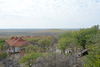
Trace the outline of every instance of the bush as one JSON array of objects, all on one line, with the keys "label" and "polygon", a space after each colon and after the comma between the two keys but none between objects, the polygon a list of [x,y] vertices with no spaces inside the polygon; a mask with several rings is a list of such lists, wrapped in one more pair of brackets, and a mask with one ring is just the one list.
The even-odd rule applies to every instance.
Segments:
[{"label": "bush", "polygon": [[9,56],[8,55],[6,52],[0,51],[0,59],[3,59]]}]

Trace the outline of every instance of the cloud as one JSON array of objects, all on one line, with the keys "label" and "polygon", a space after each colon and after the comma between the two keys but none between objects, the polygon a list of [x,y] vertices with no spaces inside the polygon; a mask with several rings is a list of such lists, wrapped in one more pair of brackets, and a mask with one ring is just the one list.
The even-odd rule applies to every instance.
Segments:
[{"label": "cloud", "polygon": [[[34,22],[37,22],[36,26],[38,26],[38,23],[43,24],[41,23],[45,24],[50,25],[51,23],[58,22],[60,26],[62,22],[65,23],[65,22],[69,22],[73,23],[76,22],[80,22],[80,23],[84,21],[85,22],[89,22],[87,21],[91,22],[92,20],[94,21],[99,20],[98,18],[100,14],[100,0],[0,0],[0,22],[1,20],[0,24],[2,22],[6,22],[10,21],[9,22],[13,23],[13,20],[12,19],[16,20],[14,21],[17,26],[20,21],[23,25],[26,20],[27,22],[25,24],[29,21],[33,23],[34,25]],[[54,26],[57,26],[55,23]],[[22,18],[23,21],[22,22],[21,21]],[[8,21],[4,21],[4,20],[8,20]],[[5,25],[4,23],[3,25]],[[29,25],[31,25],[30,23]]]},{"label": "cloud", "polygon": [[[98,13],[100,11],[100,9],[98,9],[99,7],[98,6],[100,6],[100,5],[99,5],[100,3],[96,3],[89,0],[65,0],[63,1],[63,0],[2,0],[2,1],[0,1],[0,2],[3,2],[0,4],[0,13],[2,12],[5,15],[6,14],[6,15],[15,15],[15,16],[40,16],[41,17],[41,16],[44,16],[47,15],[48,16],[48,15],[54,15],[55,14],[55,15],[60,15],[60,16],[64,14],[64,15],[68,15],[68,14],[74,14],[78,12],[83,12],[87,14],[87,12],[91,12],[91,14],[94,14],[94,12],[92,12],[92,11],[96,10],[95,13]],[[99,2],[99,0],[96,0],[96,2]],[[97,8],[98,10],[96,10]],[[92,10],[92,11],[89,10]],[[95,3],[95,4],[94,3]],[[84,12],[85,11],[85,12]]]}]

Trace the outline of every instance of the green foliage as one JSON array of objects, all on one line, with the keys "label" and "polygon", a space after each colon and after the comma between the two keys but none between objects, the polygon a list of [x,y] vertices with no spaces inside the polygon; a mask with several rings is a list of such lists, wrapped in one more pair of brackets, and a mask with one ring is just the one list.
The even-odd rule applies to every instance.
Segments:
[{"label": "green foliage", "polygon": [[[36,53],[39,49],[40,50],[44,52],[49,49],[49,47],[51,43],[51,37],[47,36],[43,37],[45,36],[41,36],[41,37],[27,38],[26,40],[32,44],[36,46],[31,46],[33,45],[26,47],[28,48],[25,48],[28,52],[29,50],[26,49],[30,49],[29,48],[35,51]],[[38,46],[37,47],[37,45],[38,45]],[[32,51],[30,51],[30,52],[31,52]]]},{"label": "green foliage", "polygon": [[5,39],[1,39],[0,42],[0,50],[2,50],[5,46],[4,47],[5,41]]},{"label": "green foliage", "polygon": [[9,56],[8,55],[6,52],[0,51],[0,59],[3,59]]},{"label": "green foliage", "polygon": [[92,40],[90,39],[94,36],[95,36],[99,29],[98,25],[96,26],[94,26],[90,28],[85,29],[81,29],[81,30],[74,33],[74,38],[76,39],[77,43],[78,44],[84,48],[85,50],[85,46],[88,44],[93,44]]},{"label": "green foliage", "polygon": [[100,67],[100,31],[98,31],[94,38],[91,39],[96,43],[93,45],[89,45],[88,47],[89,55],[86,56],[85,64],[86,63],[84,66],[87,67]]},{"label": "green foliage", "polygon": [[38,43],[39,44],[40,44],[41,49],[45,52],[48,48],[49,50],[50,43],[51,45],[51,40],[47,38],[43,38],[39,40]]},{"label": "green foliage", "polygon": [[72,42],[73,44],[74,39],[73,41],[73,38],[67,37],[66,38],[62,38],[58,41],[57,48],[59,49],[65,54],[66,47],[67,49],[69,47]]},{"label": "green foliage", "polygon": [[39,48],[40,49],[37,45],[30,45],[26,47],[24,47],[26,53],[30,53],[34,51],[35,52],[39,52]]},{"label": "green foliage", "polygon": [[39,40],[39,38],[27,38],[26,40],[31,43],[33,43]]},{"label": "green foliage", "polygon": [[23,55],[19,61],[19,63],[25,63],[26,67],[30,67],[33,63],[34,65],[34,63],[38,58],[42,56],[42,54],[40,53],[34,52],[30,52],[32,53],[26,54],[24,57]]},{"label": "green foliage", "polygon": [[89,55],[86,56],[86,61],[85,59],[86,64],[83,65],[86,67],[100,67],[100,44],[98,44],[94,47],[95,46],[92,46],[88,49],[90,50]]},{"label": "green foliage", "polygon": [[69,37],[72,37],[73,33],[74,32],[68,31],[58,36],[58,39]]}]

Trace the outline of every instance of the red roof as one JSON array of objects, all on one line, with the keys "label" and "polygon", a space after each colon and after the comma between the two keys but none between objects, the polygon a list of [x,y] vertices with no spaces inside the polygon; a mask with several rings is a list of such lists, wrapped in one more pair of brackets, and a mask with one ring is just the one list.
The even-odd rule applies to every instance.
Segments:
[{"label": "red roof", "polygon": [[9,39],[4,41],[8,42],[15,38],[16,37],[12,37]]},{"label": "red roof", "polygon": [[31,43],[29,43],[23,39],[21,38],[23,37],[18,38],[16,37],[8,41],[5,42],[8,42],[10,46],[20,46],[29,45]]},{"label": "red roof", "polygon": [[23,39],[25,39],[25,37],[23,36],[20,37]]},{"label": "red roof", "polygon": [[26,36],[26,38],[30,38],[32,36]]},{"label": "red roof", "polygon": [[10,44],[14,42],[18,39],[18,37],[14,37],[16,38],[12,39],[9,41],[7,42]]}]

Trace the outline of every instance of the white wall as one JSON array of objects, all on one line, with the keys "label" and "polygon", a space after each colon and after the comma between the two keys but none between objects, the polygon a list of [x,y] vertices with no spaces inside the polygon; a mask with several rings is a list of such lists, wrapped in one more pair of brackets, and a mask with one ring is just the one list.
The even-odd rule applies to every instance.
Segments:
[{"label": "white wall", "polygon": [[20,48],[19,47],[15,47],[15,52],[19,52],[20,50]]},{"label": "white wall", "polygon": [[[20,48],[19,47],[15,47],[15,52],[19,52],[20,50]],[[10,48],[13,53],[14,51],[14,49],[13,51],[11,46]]]}]

